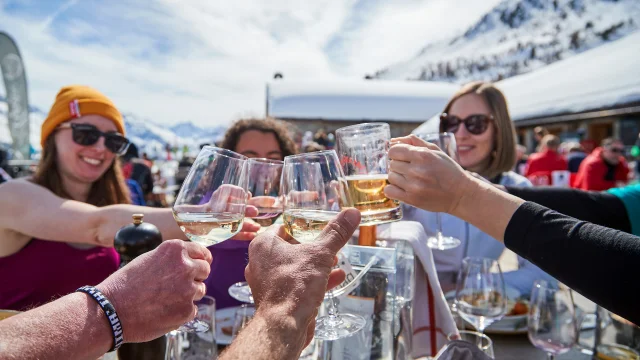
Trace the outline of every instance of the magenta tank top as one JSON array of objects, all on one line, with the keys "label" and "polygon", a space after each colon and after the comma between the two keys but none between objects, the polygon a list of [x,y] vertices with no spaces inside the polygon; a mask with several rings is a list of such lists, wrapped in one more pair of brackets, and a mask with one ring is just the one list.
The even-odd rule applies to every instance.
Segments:
[{"label": "magenta tank top", "polygon": [[120,260],[119,255],[114,248],[95,247],[88,249],[77,249],[63,242],[47,241],[32,239],[25,247],[18,252],[6,257],[0,257],[0,309],[23,311],[39,306],[57,298],[73,292],[80,287],[86,285],[97,285],[118,269]]}]

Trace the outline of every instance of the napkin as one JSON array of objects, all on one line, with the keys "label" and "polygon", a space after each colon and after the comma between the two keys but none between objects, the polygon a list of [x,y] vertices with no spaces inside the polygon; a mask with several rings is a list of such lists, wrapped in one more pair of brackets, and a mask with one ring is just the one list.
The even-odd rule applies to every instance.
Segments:
[{"label": "napkin", "polygon": [[412,357],[417,358],[427,356],[435,356],[441,348],[448,343],[447,336],[458,331],[454,320],[439,283],[431,250],[427,245],[428,237],[420,223],[412,221],[401,221],[378,226],[377,236],[378,241],[391,240],[404,240],[410,243],[418,260],[415,267],[415,292],[413,300],[413,320]]}]

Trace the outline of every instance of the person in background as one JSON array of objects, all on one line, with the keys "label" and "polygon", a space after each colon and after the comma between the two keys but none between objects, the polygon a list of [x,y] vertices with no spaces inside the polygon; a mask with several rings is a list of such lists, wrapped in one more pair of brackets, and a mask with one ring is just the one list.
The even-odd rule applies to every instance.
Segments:
[{"label": "person in background", "polygon": [[525,176],[535,176],[536,174],[541,175],[550,176],[552,171],[561,170],[567,170],[568,168],[567,161],[557,152],[560,144],[560,139],[554,135],[547,135],[542,138],[541,145],[541,151],[530,155],[528,159],[525,171]]},{"label": "person in background", "polygon": [[[235,121],[227,131],[220,147],[242,154],[250,158],[264,158],[282,161],[285,156],[296,154],[297,150],[284,122],[271,118],[261,119],[252,118]],[[209,247],[214,259],[211,268],[212,274],[218,274],[218,276],[212,276],[205,281],[207,285],[207,294],[215,298],[218,309],[242,304],[228,295],[228,288],[235,283],[245,281],[245,268],[247,263],[249,242],[228,240]],[[245,218],[246,223],[252,223],[258,227],[260,226]]]},{"label": "person in background", "polygon": [[[454,133],[458,149],[460,166],[467,170],[475,173],[494,184],[517,186],[532,186],[528,180],[512,171],[516,161],[516,140],[515,131],[504,96],[493,84],[484,82],[473,82],[462,87],[450,100],[441,116],[439,132]],[[504,245],[499,243],[489,235],[461,219],[447,214],[441,214],[443,234],[460,239],[462,244],[454,249],[433,251],[434,260],[440,281],[446,291],[454,288],[457,274],[465,257],[483,257],[497,259],[501,256],[505,249]],[[518,258],[518,269],[504,274],[505,282],[524,295],[528,294],[535,280],[540,279],[554,280],[535,266],[522,258]],[[403,219],[421,222],[428,235],[436,234],[437,229],[436,213],[405,205]]]},{"label": "person in background", "polygon": [[153,161],[149,158],[147,153],[145,152],[143,152],[142,156],[142,160],[146,166],[147,165],[150,168],[154,167],[153,166]]},{"label": "person in background", "polygon": [[[121,171],[119,156],[125,153],[130,142],[125,136],[125,123],[119,111],[105,95],[90,87],[75,85],[61,88],[41,128],[42,157],[35,176],[6,182],[0,188],[0,252],[0,309],[24,311],[70,293],[85,285],[96,285],[118,269],[120,262],[119,256],[114,247],[114,235],[123,226],[131,223],[133,213],[144,214],[144,221],[156,225],[165,239],[187,239],[174,220],[171,209],[159,209],[131,205],[128,189]],[[247,222],[236,238],[250,240],[259,227]],[[257,208],[247,207],[246,216],[257,216]]]},{"label": "person in background", "polygon": [[326,150],[327,149],[323,146],[315,142],[310,142],[312,143],[309,143],[304,147],[302,152],[305,153],[320,151]]},{"label": "person in background", "polygon": [[4,149],[0,149],[0,184],[1,184],[7,181],[11,180],[11,176],[5,171],[5,167],[7,166],[8,159],[8,153]]},{"label": "person in background", "polygon": [[584,190],[594,190],[601,191],[626,184],[628,180],[629,169],[624,158],[625,149],[621,141],[613,138],[606,138],[601,143],[601,147],[597,148],[581,162],[573,187]]},{"label": "person in background", "polygon": [[536,126],[533,131],[534,135],[534,140],[536,144],[536,151],[539,152],[543,150],[541,147],[541,143],[544,136],[549,135],[549,131],[544,127],[540,126]]},{"label": "person in background", "polygon": [[325,130],[321,128],[322,129],[318,129],[315,135],[313,140],[318,144],[326,148],[329,144],[329,140],[327,134]]},{"label": "person in background", "polygon": [[122,156],[123,164],[122,171],[125,178],[137,182],[141,189],[144,196],[143,201],[147,199],[153,190],[153,178],[151,172],[151,168],[145,164],[143,160],[139,159],[138,150],[137,146],[131,143],[126,153]]},{"label": "person in background", "polygon": [[524,175],[524,172],[526,164],[528,159],[527,150],[525,146],[518,144],[516,146],[516,164],[514,168],[514,171],[520,175]]},{"label": "person in background", "polygon": [[576,142],[572,142],[566,146],[568,153],[566,156],[568,166],[568,170],[572,173],[577,173],[581,163],[587,156],[583,149],[582,145]]}]

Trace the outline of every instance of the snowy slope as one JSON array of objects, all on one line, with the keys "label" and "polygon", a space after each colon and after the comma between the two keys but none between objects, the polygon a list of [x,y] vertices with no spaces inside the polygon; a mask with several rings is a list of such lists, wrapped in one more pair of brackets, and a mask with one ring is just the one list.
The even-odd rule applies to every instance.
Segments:
[{"label": "snowy slope", "polygon": [[588,51],[566,60],[555,63],[533,72],[513,77],[497,83],[498,87],[503,90],[509,102],[511,115],[514,120],[573,112],[580,112],[636,102],[640,102],[640,67],[638,61],[640,57],[640,30],[623,38]]},{"label": "snowy slope", "polygon": [[504,0],[463,34],[448,40],[427,45],[414,57],[409,60],[393,65],[376,73],[375,77],[383,79],[401,79],[447,81],[462,83],[474,80],[498,80],[531,71],[622,37],[640,28],[640,0]]}]

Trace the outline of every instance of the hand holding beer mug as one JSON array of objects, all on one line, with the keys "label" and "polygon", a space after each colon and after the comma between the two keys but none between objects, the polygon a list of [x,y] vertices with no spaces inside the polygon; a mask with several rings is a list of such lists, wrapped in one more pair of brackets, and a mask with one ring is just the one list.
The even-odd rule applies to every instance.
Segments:
[{"label": "hand holding beer mug", "polygon": [[365,123],[341,128],[336,131],[336,137],[337,151],[347,184],[350,196],[355,206],[362,214],[361,226],[375,225],[402,220],[402,209],[398,201],[387,198],[384,193],[384,189],[388,182],[388,168],[389,162],[387,154],[389,146],[390,134],[389,124],[384,123]]}]

